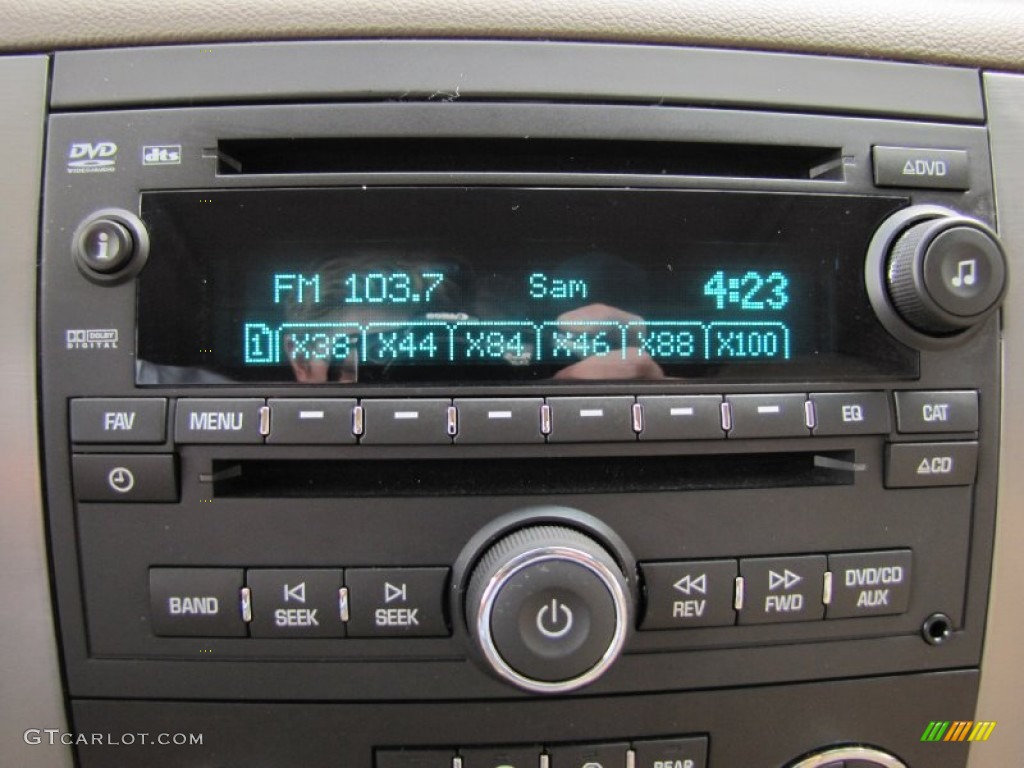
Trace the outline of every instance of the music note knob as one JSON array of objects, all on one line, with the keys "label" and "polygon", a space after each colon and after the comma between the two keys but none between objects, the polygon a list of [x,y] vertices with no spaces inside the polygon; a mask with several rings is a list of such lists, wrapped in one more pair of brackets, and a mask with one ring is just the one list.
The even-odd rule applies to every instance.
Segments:
[{"label": "music note knob", "polygon": [[1007,273],[1006,257],[995,233],[979,221],[956,215],[938,215],[915,223],[896,238],[889,252],[886,279],[888,293],[894,308],[903,320],[917,330],[934,336],[951,336],[977,325],[997,308],[1005,292]]}]

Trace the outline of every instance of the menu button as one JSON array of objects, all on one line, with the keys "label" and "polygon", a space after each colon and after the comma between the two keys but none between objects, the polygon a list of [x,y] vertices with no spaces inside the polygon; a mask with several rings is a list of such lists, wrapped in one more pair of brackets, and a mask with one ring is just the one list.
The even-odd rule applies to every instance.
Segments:
[{"label": "menu button", "polygon": [[263,439],[260,429],[261,410],[265,405],[264,399],[204,399],[196,398],[178,400],[175,424],[175,440],[179,443],[203,443],[224,444],[261,443]]}]

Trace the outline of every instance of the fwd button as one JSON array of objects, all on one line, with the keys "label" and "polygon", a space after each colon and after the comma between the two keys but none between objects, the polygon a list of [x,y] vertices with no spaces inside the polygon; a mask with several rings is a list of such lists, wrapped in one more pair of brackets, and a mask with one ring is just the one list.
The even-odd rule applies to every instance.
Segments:
[{"label": "fwd button", "polygon": [[755,624],[819,620],[824,616],[823,592],[826,557],[822,555],[792,557],[744,559],[740,561],[740,572],[744,582],[744,601],[739,616],[739,624]]}]

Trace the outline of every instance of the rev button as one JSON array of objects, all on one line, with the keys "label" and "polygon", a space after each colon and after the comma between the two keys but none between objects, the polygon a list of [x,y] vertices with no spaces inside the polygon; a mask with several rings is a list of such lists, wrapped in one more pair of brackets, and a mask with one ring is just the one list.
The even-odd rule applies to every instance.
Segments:
[{"label": "rev button", "polygon": [[693,562],[645,563],[641,565],[646,595],[646,610],[640,629],[679,629],[695,627],[733,625],[737,617],[733,607],[737,565],[735,559]]},{"label": "rev button", "polygon": [[449,632],[443,609],[443,599],[448,572],[447,568],[362,568],[346,570],[345,577],[350,596],[350,619],[347,630],[350,637],[448,636]]}]

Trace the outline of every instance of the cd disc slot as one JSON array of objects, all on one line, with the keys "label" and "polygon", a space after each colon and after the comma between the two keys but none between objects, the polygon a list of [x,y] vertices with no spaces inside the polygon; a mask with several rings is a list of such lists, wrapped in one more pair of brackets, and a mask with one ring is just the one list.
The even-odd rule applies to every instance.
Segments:
[{"label": "cd disc slot", "polygon": [[218,141],[218,174],[226,176],[279,174],[454,173],[553,173],[614,174],[843,181],[844,173],[841,148],[827,147],[629,140],[440,137],[432,138],[355,138],[234,139]]},{"label": "cd disc slot", "polygon": [[305,498],[592,494],[852,485],[856,468],[853,451],[826,451],[684,456],[653,456],[405,459],[399,462],[369,459],[310,460],[282,459],[213,460],[211,477],[215,498]]}]

